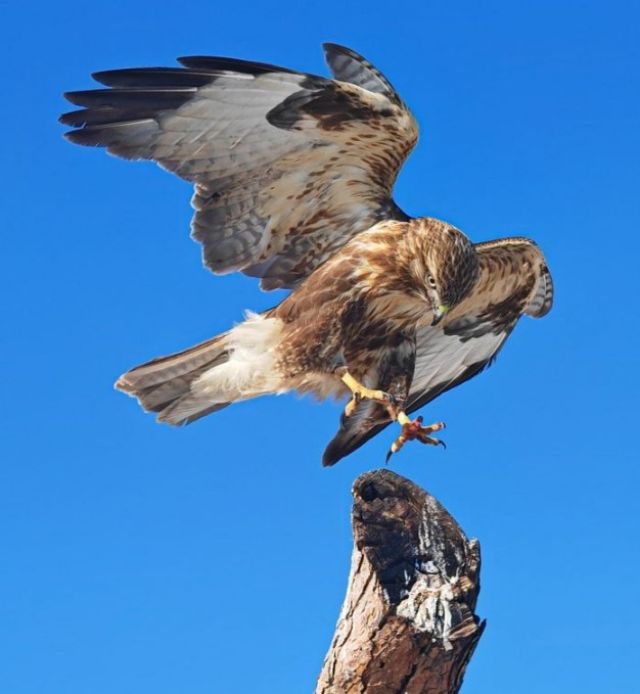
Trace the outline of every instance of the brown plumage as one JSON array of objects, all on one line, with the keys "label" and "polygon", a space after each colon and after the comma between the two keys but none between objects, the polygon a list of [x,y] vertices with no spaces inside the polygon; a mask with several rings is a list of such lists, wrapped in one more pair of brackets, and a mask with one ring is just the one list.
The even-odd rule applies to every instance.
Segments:
[{"label": "brown plumage", "polygon": [[406,222],[382,222],[353,239],[320,267],[275,309],[267,314],[283,322],[283,338],[276,364],[283,377],[293,379],[291,387],[303,391],[305,382],[299,383],[295,380],[310,373],[331,374],[338,364],[348,367],[350,373],[360,381],[369,380],[370,371],[384,356],[384,352],[396,348],[402,336],[413,335],[417,326],[431,324],[434,319],[434,306],[425,280],[431,272],[438,273],[445,303],[456,304],[471,290],[477,277],[478,263],[473,246],[461,232],[437,220],[419,219]]},{"label": "brown plumage", "polygon": [[267,65],[223,58],[183,58],[183,68],[144,68],[97,73],[95,77],[111,89],[69,93],[66,98],[85,109],[64,115],[61,122],[77,127],[67,137],[78,144],[104,146],[121,157],[151,159],[195,184],[193,236],[202,243],[205,263],[215,272],[238,270],[261,278],[262,288],[289,287],[293,291],[280,305],[260,315],[250,314],[244,322],[224,334],[184,352],[139,366],[122,376],[116,387],[137,397],[145,409],[158,413],[158,419],[173,424],[186,424],[238,400],[291,390],[338,397],[354,392],[354,398],[322,460],[328,466],[356,448],[395,418],[399,419],[488,366],[523,313],[540,317],[552,306],[552,283],[542,255],[533,242],[518,238],[473,245],[458,229],[432,218],[410,219],[392,201],[391,192],[399,169],[418,139],[416,121],[385,77],[367,61],[350,50],[329,43],[324,47],[336,81]]}]

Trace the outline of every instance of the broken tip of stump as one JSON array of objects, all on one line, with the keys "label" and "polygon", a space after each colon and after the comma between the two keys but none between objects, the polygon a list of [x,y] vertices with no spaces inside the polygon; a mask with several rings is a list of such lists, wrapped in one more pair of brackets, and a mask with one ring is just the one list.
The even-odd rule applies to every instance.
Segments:
[{"label": "broken tip of stump", "polygon": [[351,692],[385,694],[453,694],[459,691],[465,669],[485,626],[474,614],[479,588],[480,550],[477,540],[468,540],[454,519],[437,500],[409,480],[388,470],[383,469],[363,474],[354,483],[352,516],[354,545],[348,590],[332,643],[318,681],[316,694],[347,694]]}]

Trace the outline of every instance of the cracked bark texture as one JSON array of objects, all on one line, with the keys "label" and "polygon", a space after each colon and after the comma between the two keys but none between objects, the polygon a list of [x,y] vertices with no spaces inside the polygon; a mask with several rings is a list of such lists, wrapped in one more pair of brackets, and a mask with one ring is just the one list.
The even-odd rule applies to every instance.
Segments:
[{"label": "cracked bark texture", "polygon": [[314,694],[453,694],[459,691],[465,670],[484,628],[474,611],[479,590],[480,550],[478,540],[468,540],[456,522],[436,499],[407,479],[383,468],[363,475],[354,482],[352,518],[354,545],[348,589],[330,649],[325,659]]}]

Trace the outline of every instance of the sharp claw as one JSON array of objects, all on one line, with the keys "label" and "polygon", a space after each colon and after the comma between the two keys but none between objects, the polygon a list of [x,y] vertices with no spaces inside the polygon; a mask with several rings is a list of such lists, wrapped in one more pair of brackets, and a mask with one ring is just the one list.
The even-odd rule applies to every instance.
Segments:
[{"label": "sharp claw", "polygon": [[404,445],[407,439],[404,433],[401,433],[399,437],[393,442],[388,452],[385,460],[385,464],[389,464],[388,463],[393,454],[398,453]]},{"label": "sharp claw", "polygon": [[434,437],[425,436],[423,437],[418,437],[418,439],[421,443],[426,444],[437,446],[441,446],[446,449],[446,443],[443,441]]}]

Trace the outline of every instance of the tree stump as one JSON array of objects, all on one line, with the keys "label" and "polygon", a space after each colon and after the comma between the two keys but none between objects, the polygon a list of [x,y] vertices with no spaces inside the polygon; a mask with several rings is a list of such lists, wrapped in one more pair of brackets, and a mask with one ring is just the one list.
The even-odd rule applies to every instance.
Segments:
[{"label": "tree stump", "polygon": [[354,544],[348,589],[330,649],[326,656],[315,694],[453,694],[459,691],[465,670],[484,628],[474,612],[479,589],[480,549],[477,540],[468,540],[456,522],[436,499],[410,481],[386,469],[363,474],[354,483],[352,517]]}]

